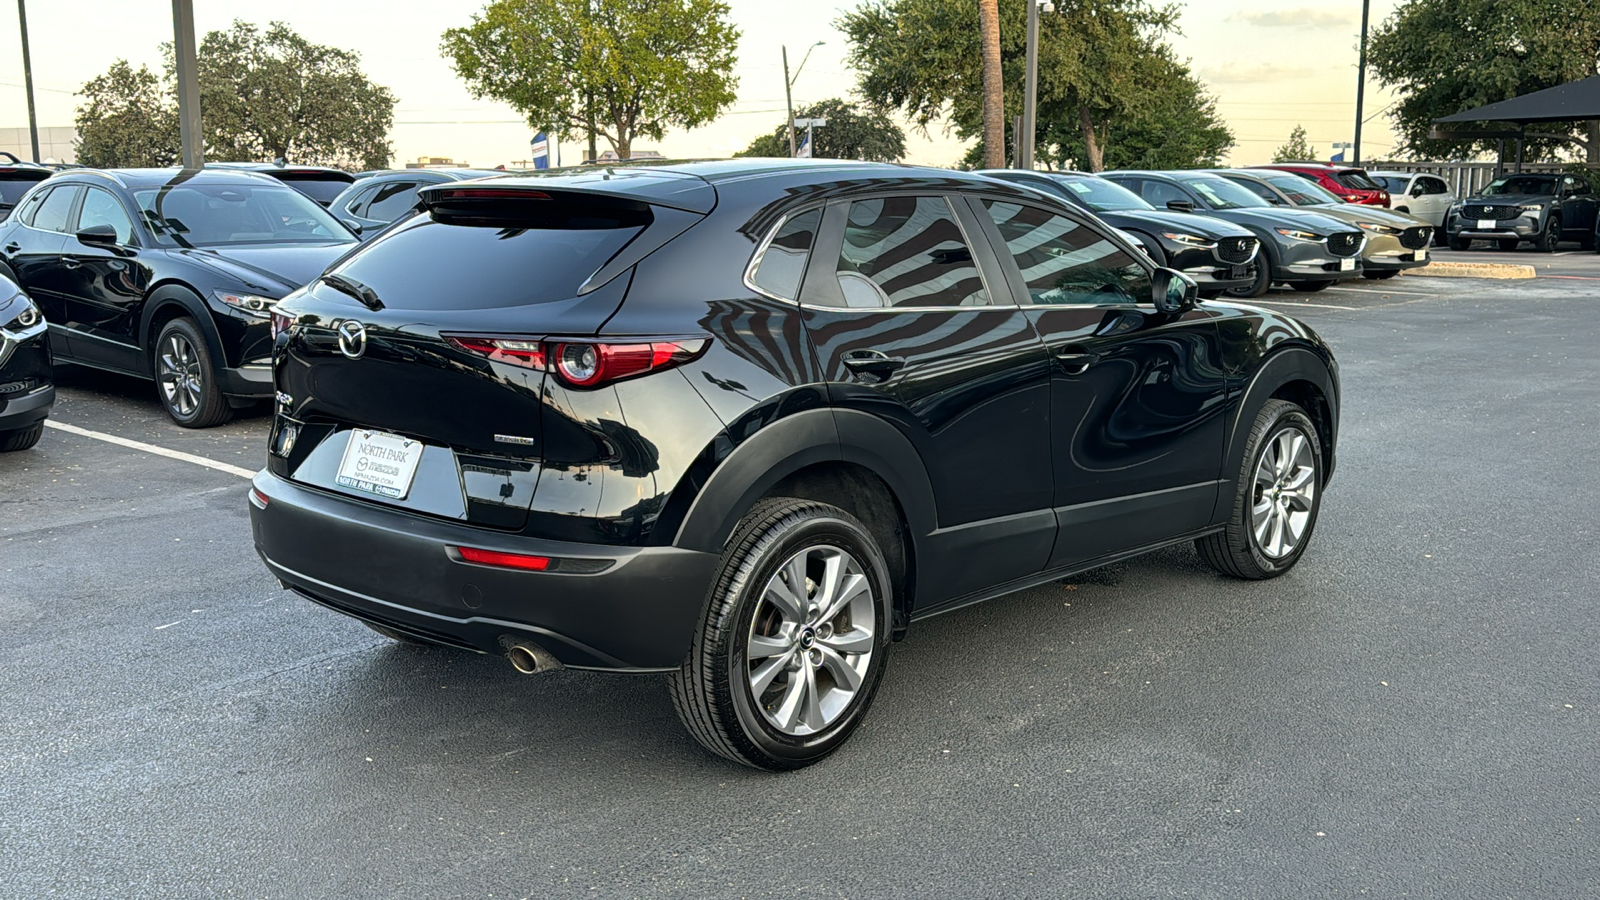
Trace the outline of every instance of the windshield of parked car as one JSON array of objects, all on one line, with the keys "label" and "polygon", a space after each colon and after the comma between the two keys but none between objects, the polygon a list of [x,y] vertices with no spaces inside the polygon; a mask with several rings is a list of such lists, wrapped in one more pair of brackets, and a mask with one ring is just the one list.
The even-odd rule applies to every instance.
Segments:
[{"label": "windshield of parked car", "polygon": [[1553,195],[1558,192],[1556,176],[1522,175],[1499,177],[1485,187],[1481,193],[1486,196],[1507,195]]},{"label": "windshield of parked car", "polygon": [[1211,208],[1220,210],[1269,207],[1268,203],[1241,186],[1215,175],[1191,174],[1178,173],[1173,176],[1201,195]]},{"label": "windshield of parked car", "polygon": [[1108,180],[1097,177],[1072,177],[1054,179],[1069,191],[1082,203],[1094,211],[1152,210],[1154,207],[1130,190]]},{"label": "windshield of parked car", "polygon": [[161,243],[168,246],[193,247],[273,243],[354,243],[356,238],[324,209],[294,189],[276,184],[201,184],[171,185],[134,191],[134,196],[149,227]]},{"label": "windshield of parked car", "polygon": [[1262,178],[1289,198],[1294,205],[1330,204],[1343,204],[1343,200],[1319,185],[1294,175],[1286,174],[1262,176]]}]

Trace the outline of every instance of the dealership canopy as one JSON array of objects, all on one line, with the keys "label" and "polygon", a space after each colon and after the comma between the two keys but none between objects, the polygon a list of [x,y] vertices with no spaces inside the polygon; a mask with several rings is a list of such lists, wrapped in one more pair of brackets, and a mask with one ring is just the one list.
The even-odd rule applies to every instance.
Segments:
[{"label": "dealership canopy", "polygon": [[1576,81],[1486,105],[1434,120],[1438,123],[1502,121],[1523,124],[1539,122],[1574,121],[1600,119],[1600,74]]}]

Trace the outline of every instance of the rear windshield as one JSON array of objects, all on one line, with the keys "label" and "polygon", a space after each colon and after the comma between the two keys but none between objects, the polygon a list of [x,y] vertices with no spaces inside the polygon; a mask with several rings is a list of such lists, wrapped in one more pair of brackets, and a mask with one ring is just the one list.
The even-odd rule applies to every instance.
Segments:
[{"label": "rear windshield", "polygon": [[0,206],[14,206],[26,192],[38,183],[43,178],[21,178],[17,176],[0,173]]},{"label": "rear windshield", "polygon": [[445,223],[423,215],[382,236],[338,268],[337,272],[373,289],[387,308],[441,310],[500,308],[571,299],[585,281],[647,226],[638,215],[612,218],[592,215],[563,222],[547,220],[532,228],[529,223],[475,224]]},{"label": "rear windshield", "polygon": [[1383,188],[1362,172],[1354,171],[1343,171],[1335,174],[1334,178],[1340,184],[1348,188],[1359,190],[1383,190]]},{"label": "rear windshield", "polygon": [[308,177],[287,176],[277,176],[294,189],[326,206],[351,184],[351,181],[324,178],[320,176]]}]

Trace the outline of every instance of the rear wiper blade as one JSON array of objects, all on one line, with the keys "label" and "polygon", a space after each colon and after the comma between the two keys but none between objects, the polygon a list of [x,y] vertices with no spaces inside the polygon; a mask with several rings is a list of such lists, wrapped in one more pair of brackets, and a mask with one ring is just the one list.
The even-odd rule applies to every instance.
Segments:
[{"label": "rear wiper blade", "polygon": [[353,297],[371,310],[380,310],[384,308],[384,304],[373,289],[366,285],[342,275],[336,274],[323,274],[320,279],[331,287]]}]

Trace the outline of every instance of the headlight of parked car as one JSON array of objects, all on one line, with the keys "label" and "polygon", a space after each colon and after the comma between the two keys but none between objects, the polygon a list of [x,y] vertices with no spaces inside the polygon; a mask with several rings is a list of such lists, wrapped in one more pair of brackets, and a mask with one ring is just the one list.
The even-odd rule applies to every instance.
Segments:
[{"label": "headlight of parked car", "polygon": [[1295,240],[1311,242],[1319,242],[1324,239],[1317,234],[1301,230],[1290,228],[1280,228],[1275,230],[1280,234],[1291,239]]},{"label": "headlight of parked car", "polygon": [[1376,234],[1385,235],[1401,235],[1403,230],[1376,222],[1357,222],[1358,226],[1365,230]]},{"label": "headlight of parked car", "polygon": [[1525,204],[1520,207],[1522,211],[1536,215],[1543,211],[1544,208],[1542,204]]},{"label": "headlight of parked car", "polygon": [[1199,236],[1186,233],[1172,232],[1162,232],[1162,237],[1185,245],[1209,249],[1215,246],[1214,242],[1209,239]]},{"label": "headlight of parked car", "polygon": [[[0,303],[0,310],[4,310],[11,316],[9,320],[0,324],[0,330],[13,333],[19,332],[33,327],[43,321],[42,314],[36,305],[26,296],[19,293],[5,303]],[[16,301],[21,301],[19,307]]]},{"label": "headlight of parked car", "polygon": [[255,318],[267,319],[273,307],[277,301],[271,298],[248,294],[218,290],[213,292],[214,297],[226,305]]}]

